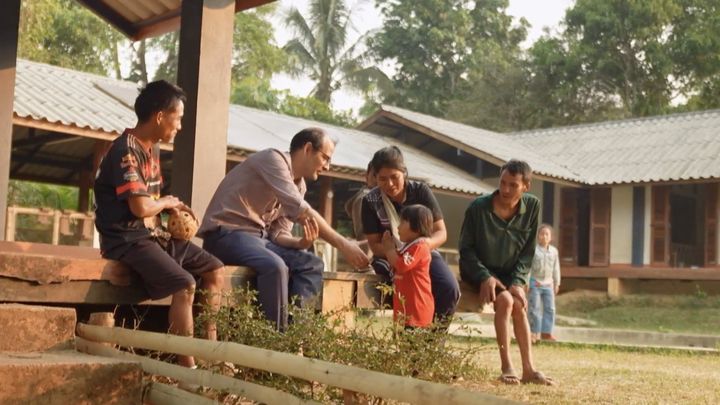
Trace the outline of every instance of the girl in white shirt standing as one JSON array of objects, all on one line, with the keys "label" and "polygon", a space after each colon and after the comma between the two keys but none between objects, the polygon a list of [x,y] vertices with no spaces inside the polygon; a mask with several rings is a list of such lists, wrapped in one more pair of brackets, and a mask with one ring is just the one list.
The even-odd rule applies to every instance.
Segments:
[{"label": "girl in white shirt standing", "polygon": [[531,269],[529,285],[528,310],[529,320],[533,342],[539,339],[551,341],[557,340],[552,334],[555,318],[555,296],[559,290],[560,282],[560,267],[558,250],[550,244],[552,240],[552,226],[543,223],[538,230],[538,241]]}]

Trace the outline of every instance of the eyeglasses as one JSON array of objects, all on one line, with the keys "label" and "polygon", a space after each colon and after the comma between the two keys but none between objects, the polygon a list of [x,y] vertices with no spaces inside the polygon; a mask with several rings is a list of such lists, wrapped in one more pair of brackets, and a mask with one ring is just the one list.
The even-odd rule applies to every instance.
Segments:
[{"label": "eyeglasses", "polygon": [[321,156],[323,160],[323,164],[329,164],[332,158],[321,150],[320,149],[316,149],[321,155]]}]

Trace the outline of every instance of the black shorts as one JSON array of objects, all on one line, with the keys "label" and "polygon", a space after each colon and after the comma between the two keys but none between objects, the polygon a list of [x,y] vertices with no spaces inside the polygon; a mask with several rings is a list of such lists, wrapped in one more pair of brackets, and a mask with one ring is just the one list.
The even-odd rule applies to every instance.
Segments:
[{"label": "black shorts", "polygon": [[195,278],[206,272],[222,268],[223,264],[219,259],[189,241],[171,239],[165,248],[152,239],[145,239],[135,243],[118,260],[139,274],[150,297],[155,300],[163,298],[187,288],[195,283]]}]

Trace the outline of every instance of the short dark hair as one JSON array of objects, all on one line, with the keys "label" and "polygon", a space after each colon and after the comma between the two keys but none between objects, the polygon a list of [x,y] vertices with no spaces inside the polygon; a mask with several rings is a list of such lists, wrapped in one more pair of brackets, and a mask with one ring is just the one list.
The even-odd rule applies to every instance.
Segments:
[{"label": "short dark hair", "polygon": [[514,176],[521,173],[524,183],[530,183],[532,176],[532,172],[531,168],[527,162],[521,160],[511,159],[501,167],[500,171],[501,175],[503,171],[507,170],[510,174]]},{"label": "short dark hair", "polygon": [[408,222],[412,231],[417,233],[424,237],[429,237],[432,235],[433,223],[433,215],[431,210],[426,206],[418,204],[414,204],[404,207],[401,211],[400,215],[401,219]]},{"label": "short dark hair", "polygon": [[370,163],[375,173],[377,173],[384,168],[396,169],[401,171],[407,175],[407,168],[405,164],[403,155],[400,149],[396,146],[388,146],[376,151]]},{"label": "short dark hair", "polygon": [[291,141],[290,148],[290,154],[301,149],[309,142],[315,150],[321,150],[326,134],[323,129],[315,127],[309,127],[311,128],[306,128],[295,134]]},{"label": "short dark hair", "polygon": [[139,122],[146,122],[154,113],[167,110],[176,106],[179,101],[186,102],[186,97],[185,92],[179,87],[164,80],[159,80],[147,84],[141,91],[135,101],[134,109]]},{"label": "short dark hair", "polygon": [[542,223],[538,228],[538,233],[544,229],[548,229],[550,232],[552,234],[554,230],[553,229],[552,225],[546,223]]}]

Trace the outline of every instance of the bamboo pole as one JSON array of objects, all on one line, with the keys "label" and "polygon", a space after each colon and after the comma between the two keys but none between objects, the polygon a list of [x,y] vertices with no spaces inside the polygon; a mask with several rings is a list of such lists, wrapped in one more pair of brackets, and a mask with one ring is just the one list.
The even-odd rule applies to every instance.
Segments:
[{"label": "bamboo pole", "polygon": [[367,370],[358,367],[335,364],[329,362],[228,342],[218,342],[179,336],[118,328],[107,328],[82,324],[77,325],[77,334],[83,338],[101,342],[112,342],[123,346],[168,352],[217,361],[228,361],[238,365],[318,382],[348,390],[415,404],[476,404],[480,402],[491,404],[513,404],[517,402],[482,393],[470,391],[442,384],[429,382]]},{"label": "bamboo pole", "polygon": [[174,387],[169,385],[156,382],[152,382],[149,386],[146,392],[145,400],[149,401],[153,405],[174,405],[178,404],[189,405],[216,405],[220,402]]},{"label": "bamboo pole", "polygon": [[208,371],[195,369],[179,366],[117,350],[106,346],[102,343],[93,342],[80,337],[76,337],[76,346],[77,350],[85,353],[139,362],[144,370],[151,374],[166,376],[183,382],[190,383],[236,394],[254,401],[266,403],[299,404],[299,405],[318,404],[317,402],[304,400],[287,393],[264,386],[213,373]]}]

